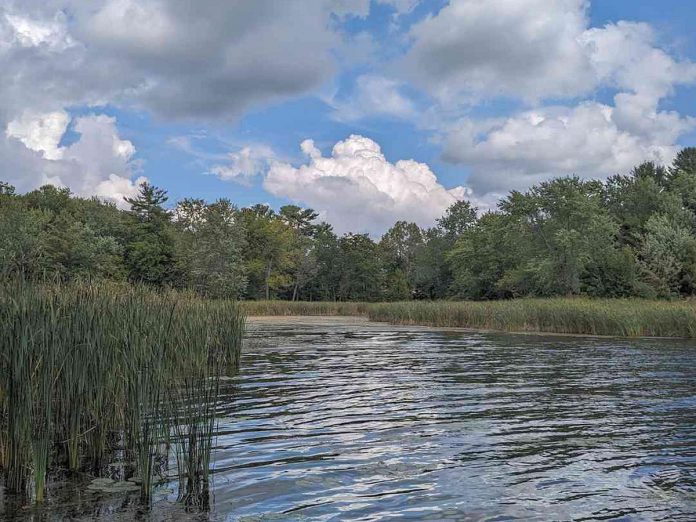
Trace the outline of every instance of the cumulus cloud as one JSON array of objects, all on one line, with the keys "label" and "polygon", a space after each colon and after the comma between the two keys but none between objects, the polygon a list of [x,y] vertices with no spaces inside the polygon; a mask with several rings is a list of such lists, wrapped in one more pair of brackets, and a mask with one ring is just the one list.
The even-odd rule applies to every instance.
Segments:
[{"label": "cumulus cloud", "polygon": [[[680,61],[658,46],[654,31],[648,24],[623,21],[590,28],[586,0],[453,0],[436,14],[415,25],[410,34],[413,44],[400,66],[407,76],[438,100],[441,114],[455,114],[469,103],[502,95],[525,102],[529,108],[500,118],[450,120],[436,128],[443,136],[445,159],[470,166],[472,173],[467,181],[479,198],[522,188],[554,176],[575,174],[586,177],[601,178],[627,170],[643,161],[669,162],[675,154],[679,138],[694,128],[695,119],[659,109],[661,99],[672,94],[676,85],[696,83],[696,64],[686,60]],[[588,99],[603,88],[615,91],[613,104]],[[564,99],[573,100],[567,105],[558,102]]]},{"label": "cumulus cloud", "polygon": [[592,65],[578,38],[586,27],[586,2],[582,0],[503,0],[492,2],[485,0],[453,0],[438,13],[416,24],[411,31],[413,45],[403,64],[408,77],[442,101],[459,102],[463,97],[501,95],[520,96],[538,98],[550,95],[570,95],[588,91],[593,86]]},{"label": "cumulus cloud", "polygon": [[[344,42],[335,17],[364,16],[369,9],[369,1],[326,0],[308,3],[301,0],[238,2],[166,0],[7,0],[0,5],[0,62],[5,80],[0,85],[0,128],[6,132],[0,139],[0,152],[13,182],[19,187],[29,189],[46,182],[69,186],[80,195],[100,195],[121,202],[122,196],[133,193],[133,144],[119,138],[114,120],[93,116],[76,119],[73,127],[82,137],[66,148],[59,145],[69,121],[65,107],[109,104],[147,110],[163,117],[216,119],[233,119],[253,105],[294,96],[320,86],[335,70],[333,50]],[[237,178],[256,160],[240,154]]]},{"label": "cumulus cloud", "polygon": [[62,157],[63,149],[59,148],[59,144],[69,122],[69,115],[64,111],[58,111],[42,114],[31,111],[25,111],[19,119],[10,121],[6,129],[6,135],[19,140],[29,149],[41,152],[45,159],[56,160]]},{"label": "cumulus cloud", "polygon": [[654,161],[661,164],[669,164],[679,148],[675,145],[678,137],[696,127],[696,119],[680,117],[676,112],[658,111],[655,103],[637,95],[618,94],[614,106],[593,102],[582,103],[575,107],[546,107],[522,112],[511,117],[480,121],[465,119],[450,133],[446,143],[445,155],[449,160],[468,164],[473,170],[467,182],[479,197],[492,192],[503,193],[510,189],[523,189],[534,183],[557,176],[576,174],[583,177],[602,178],[618,173],[625,173],[641,161]]},{"label": "cumulus cloud", "polygon": [[398,220],[413,221],[423,226],[432,225],[448,206],[470,194],[467,188],[460,186],[448,190],[439,183],[435,175],[426,164],[410,160],[401,160],[392,164],[386,159],[377,143],[363,136],[353,135],[335,144],[330,157],[324,157],[311,139],[301,143],[302,150],[308,158],[308,162],[298,167],[282,162],[272,162],[263,186],[274,195],[290,198],[321,211],[339,232],[354,231],[381,233]]},{"label": "cumulus cloud", "polygon": [[237,151],[228,154],[227,163],[213,166],[209,172],[217,176],[222,180],[229,180],[234,181],[243,185],[249,186],[254,178],[261,175],[267,171],[270,160],[276,156],[271,148],[263,144],[251,145],[243,147]]},{"label": "cumulus cloud", "polygon": [[[335,61],[331,51],[341,44],[342,37],[333,15],[344,17],[362,15],[369,11],[369,2],[350,2],[330,0],[309,3],[301,0],[238,2],[171,0],[54,0],[15,2],[9,0],[0,9],[0,46],[6,50],[0,57],[5,74],[18,79],[20,85],[5,85],[1,90],[11,91],[10,103],[31,98],[50,97],[57,106],[77,103],[114,102],[144,107],[166,117],[234,118],[253,105],[300,94],[319,86],[334,72]],[[24,107],[43,108],[31,103]]]},{"label": "cumulus cloud", "polygon": [[77,118],[73,123],[74,131],[79,134],[79,139],[66,146],[59,145],[71,119],[63,110],[46,113],[25,112],[19,119],[10,121],[6,130],[7,139],[0,144],[0,158],[7,167],[5,180],[15,185],[22,191],[30,190],[45,184],[67,187],[80,196],[96,196],[110,200],[122,207],[126,205],[122,198],[137,194],[137,185],[147,179],[143,177],[133,180],[136,168],[133,158],[136,150],[130,141],[121,139],[117,131],[114,118],[103,115],[88,115]]},{"label": "cumulus cloud", "polygon": [[411,118],[417,113],[413,103],[401,91],[401,84],[393,79],[372,75],[361,75],[356,79],[354,92],[346,99],[334,103],[335,110],[334,117],[341,121],[350,121],[377,115],[399,118]]},{"label": "cumulus cloud", "polygon": [[410,35],[414,43],[402,65],[408,77],[445,103],[453,103],[498,95],[524,99],[529,101],[586,95],[600,86],[610,86],[633,91],[652,92],[654,96],[662,96],[676,83],[687,83],[694,80],[696,72],[693,64],[677,62],[665,52],[655,46],[655,36],[649,25],[622,21],[599,28],[590,28],[586,13],[589,3],[585,0],[453,0],[435,16],[427,18],[413,27]]}]

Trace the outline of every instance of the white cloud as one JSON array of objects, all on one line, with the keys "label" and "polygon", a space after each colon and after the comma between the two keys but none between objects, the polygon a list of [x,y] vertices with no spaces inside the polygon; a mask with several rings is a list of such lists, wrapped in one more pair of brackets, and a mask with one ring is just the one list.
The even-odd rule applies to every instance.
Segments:
[{"label": "white cloud", "polygon": [[119,94],[124,100],[136,103],[167,117],[235,118],[251,106],[300,94],[320,86],[336,70],[332,50],[341,45],[341,38],[332,20],[332,14],[343,16],[362,14],[369,4],[331,0],[320,2],[257,0],[253,2],[221,2],[217,0],[200,0],[194,3],[183,0],[99,0],[94,7],[92,2],[80,2],[73,10],[76,37],[89,46],[86,58],[107,62],[117,73],[122,87]]},{"label": "white cloud", "polygon": [[252,2],[222,2],[216,0],[97,0],[7,0],[0,5],[0,65],[6,78],[14,79],[0,84],[0,125],[27,109],[45,111],[47,106],[56,107],[110,103],[148,109],[166,117],[234,119],[252,106],[280,100],[319,88],[336,70],[335,50],[343,45],[343,36],[335,17],[363,16],[369,12],[370,1],[325,0],[313,2],[299,0],[256,0]]},{"label": "white cloud", "polygon": [[139,185],[147,181],[147,178],[141,176],[135,180],[114,174],[110,174],[107,179],[99,182],[95,187],[93,195],[113,202],[121,208],[127,208],[128,204],[124,201],[126,197],[131,198],[137,195],[139,190]]},{"label": "white cloud", "polygon": [[416,24],[411,31],[413,45],[403,65],[409,78],[445,103],[457,103],[464,99],[505,95],[534,99],[542,98],[549,95],[561,96],[587,92],[593,87],[592,65],[578,37],[586,27],[586,2],[581,0],[453,0],[438,13]]},{"label": "white cloud", "polygon": [[6,45],[12,42],[17,44],[22,47],[42,47],[51,51],[63,51],[75,43],[68,33],[65,24],[64,16],[61,12],[57,12],[52,20],[35,20],[19,15],[6,13],[5,18],[9,31],[4,40]]},{"label": "white cloud", "polygon": [[596,85],[606,85],[646,96],[656,100],[671,93],[675,85],[693,83],[696,79],[696,64],[688,61],[679,62],[664,51],[656,46],[656,37],[652,28],[648,24],[620,21],[615,24],[609,24],[601,28],[592,28],[585,31],[579,37],[592,64]]},{"label": "white cloud", "polygon": [[44,158],[51,160],[56,160],[62,157],[63,149],[59,148],[60,141],[64,134],[69,122],[69,115],[64,111],[58,111],[41,114],[26,110],[19,119],[11,121],[7,126],[6,135],[19,140],[29,149],[41,152]]},{"label": "white cloud", "polygon": [[[669,163],[676,152],[679,138],[695,128],[695,119],[659,109],[660,100],[672,93],[677,85],[696,83],[696,64],[686,60],[680,61],[658,46],[655,33],[648,24],[623,21],[590,28],[587,14],[588,0],[453,0],[438,13],[415,25],[410,33],[413,44],[400,66],[407,76],[438,100],[434,127],[443,137],[445,159],[471,167],[471,174],[467,181],[478,197],[486,199],[513,189],[524,189],[536,182],[558,176],[575,174],[599,179],[617,173],[624,173],[643,160]],[[525,102],[529,108],[501,118],[481,119],[460,116],[465,108],[479,100],[505,96]],[[589,98],[603,88],[615,91],[613,104],[601,103]],[[567,106],[557,101],[564,99],[571,100]]]},{"label": "white cloud", "polygon": [[507,118],[479,121],[467,119],[460,121],[457,128],[450,133],[445,148],[446,158],[471,166],[472,173],[467,181],[477,195],[482,196],[492,192],[503,193],[511,189],[524,189],[532,184],[553,177],[576,174],[583,177],[602,178],[618,173],[626,173],[634,166],[644,161],[654,161],[661,164],[668,164],[679,149],[675,144],[678,137],[696,126],[696,120],[681,117],[675,112],[658,111],[654,102],[640,95],[617,94],[614,106],[593,102],[582,103],[575,107],[547,107],[526,111]]},{"label": "white cloud", "polygon": [[335,110],[334,117],[340,121],[351,121],[371,116],[378,115],[400,118],[411,118],[417,113],[414,105],[400,90],[401,84],[397,81],[379,76],[369,75],[361,75],[356,79],[354,92],[348,99],[334,103]]},{"label": "white cloud", "polygon": [[402,65],[408,77],[447,105],[502,95],[529,101],[587,95],[600,86],[608,86],[661,97],[668,93],[674,84],[692,82],[696,77],[696,67],[691,62],[678,62],[656,45],[654,32],[648,24],[622,21],[599,28],[590,28],[586,13],[589,2],[585,0],[453,0],[437,14],[415,25],[411,31],[413,45]]},{"label": "white cloud", "polygon": [[137,184],[147,179],[142,177],[133,181],[136,164],[133,159],[135,148],[130,141],[121,139],[116,128],[115,119],[104,115],[88,115],[77,118],[74,122],[74,130],[80,135],[78,140],[67,146],[58,146],[67,129],[69,118],[64,111],[54,111],[45,114],[25,112],[20,118],[9,123],[6,130],[7,138],[0,148],[0,158],[8,167],[5,179],[23,191],[34,189],[44,184],[69,187],[73,192],[81,196],[98,196],[112,201],[122,207],[126,206],[123,197],[137,194]]},{"label": "white cloud", "polygon": [[459,186],[449,190],[444,188],[427,165],[411,160],[402,160],[392,163],[386,160],[378,144],[363,136],[353,135],[335,144],[330,157],[323,157],[312,140],[305,140],[300,146],[308,158],[308,162],[296,168],[285,162],[272,162],[263,186],[273,194],[301,202],[322,212],[339,232],[351,231],[381,233],[398,220],[413,221],[423,226],[432,225],[448,206],[470,194],[467,188]]},{"label": "white cloud", "polygon": [[265,145],[260,144],[258,145],[250,145],[243,147],[237,151],[228,154],[228,161],[226,164],[213,166],[210,170],[211,173],[217,176],[222,180],[231,180],[246,186],[251,185],[252,179],[265,173],[268,168],[269,162],[275,155],[272,149]]},{"label": "white cloud", "polygon": [[321,1],[308,3],[300,0],[236,2],[169,0],[8,0],[0,3],[0,64],[6,81],[0,82],[0,128],[6,131],[0,138],[0,154],[11,182],[26,190],[47,182],[69,186],[79,195],[100,195],[120,202],[123,195],[133,193],[134,145],[119,138],[114,121],[97,115],[80,118],[73,125],[82,138],[66,147],[58,146],[69,122],[64,107],[109,104],[149,110],[165,117],[233,119],[251,106],[304,93],[321,85],[335,71],[334,49],[343,43],[335,18],[361,15],[370,3]]}]

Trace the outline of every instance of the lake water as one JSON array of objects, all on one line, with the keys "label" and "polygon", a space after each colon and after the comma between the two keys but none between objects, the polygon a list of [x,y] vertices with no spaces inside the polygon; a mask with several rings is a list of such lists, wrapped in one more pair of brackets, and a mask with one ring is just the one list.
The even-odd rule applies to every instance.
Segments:
[{"label": "lake water", "polygon": [[[252,319],[239,378],[226,382],[217,440],[212,511],[195,519],[254,521],[280,520],[696,520],[696,344],[672,340],[632,340],[482,333],[384,325],[353,319]],[[136,512],[132,498],[102,499],[75,489],[37,515],[40,521],[70,515],[79,520],[193,520],[166,499],[156,502],[150,514]]]}]

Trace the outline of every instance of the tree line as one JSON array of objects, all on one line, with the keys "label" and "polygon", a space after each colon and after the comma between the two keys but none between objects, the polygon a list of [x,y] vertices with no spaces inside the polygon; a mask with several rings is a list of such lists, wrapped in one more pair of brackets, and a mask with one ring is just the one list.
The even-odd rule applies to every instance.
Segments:
[{"label": "tree line", "polygon": [[663,297],[690,296],[696,294],[696,147],[681,150],[670,167],[645,162],[624,175],[616,175],[603,181],[563,177],[537,184],[526,191],[513,191],[499,203],[497,210],[480,213],[466,201],[455,202],[430,229],[404,221],[397,222],[376,242],[367,234],[338,234],[312,210],[289,204],[276,211],[264,204],[239,209],[228,198],[211,202],[187,197],[169,209],[167,191],[144,182],[137,196],[128,199],[129,211],[95,198],[77,198],[67,189],[47,185],[25,194],[17,194],[13,186],[0,181],[0,278],[20,274],[29,279],[52,280],[99,279],[192,289],[204,296],[258,299],[365,301],[456,298],[493,299],[533,296],[584,295],[603,297]]}]

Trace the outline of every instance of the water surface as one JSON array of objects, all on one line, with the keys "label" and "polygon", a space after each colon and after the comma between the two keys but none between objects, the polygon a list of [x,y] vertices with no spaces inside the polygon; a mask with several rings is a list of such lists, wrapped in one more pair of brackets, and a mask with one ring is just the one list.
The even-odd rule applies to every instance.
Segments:
[{"label": "water surface", "polygon": [[[198,518],[231,521],[298,520],[696,520],[696,351],[693,343],[671,340],[642,340],[479,333],[392,326],[351,319],[252,319],[243,357],[241,375],[226,382],[217,440],[212,512]],[[182,520],[190,517],[165,500],[156,503],[151,513],[137,513],[129,499],[96,499],[81,492],[75,500],[54,501],[48,519],[69,513],[77,519],[139,519]]]}]

